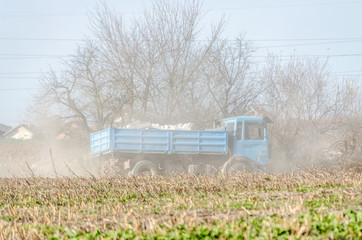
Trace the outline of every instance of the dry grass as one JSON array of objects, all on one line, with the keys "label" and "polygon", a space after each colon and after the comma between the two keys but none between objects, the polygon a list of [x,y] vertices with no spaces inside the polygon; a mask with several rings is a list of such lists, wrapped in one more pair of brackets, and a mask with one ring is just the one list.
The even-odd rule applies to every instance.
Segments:
[{"label": "dry grass", "polygon": [[92,177],[86,178],[66,178],[50,179],[44,178],[0,179],[0,239],[25,239],[64,238],[77,239],[152,238],[219,238],[223,239],[239,237],[249,239],[259,237],[263,239],[282,238],[355,238],[362,237],[362,190],[361,173],[306,171],[296,174],[273,175],[269,174],[244,174],[229,176],[218,175],[213,177],[188,175],[148,177],[97,179]]}]

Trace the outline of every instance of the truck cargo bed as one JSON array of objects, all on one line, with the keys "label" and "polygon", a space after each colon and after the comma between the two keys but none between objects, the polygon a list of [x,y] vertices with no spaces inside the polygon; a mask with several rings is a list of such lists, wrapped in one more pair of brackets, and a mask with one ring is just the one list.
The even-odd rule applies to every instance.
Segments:
[{"label": "truck cargo bed", "polygon": [[116,152],[134,153],[181,154],[205,154],[216,155],[227,154],[228,148],[228,136],[226,131],[214,130],[170,130],[148,129],[137,129],[115,128],[111,127],[91,134],[90,139],[90,150],[92,155],[104,154]]}]

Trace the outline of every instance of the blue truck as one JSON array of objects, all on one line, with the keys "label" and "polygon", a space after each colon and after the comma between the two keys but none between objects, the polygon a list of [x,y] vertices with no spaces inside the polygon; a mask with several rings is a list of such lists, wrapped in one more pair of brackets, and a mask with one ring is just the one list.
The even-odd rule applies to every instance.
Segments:
[{"label": "blue truck", "polygon": [[146,173],[154,175],[165,172],[184,172],[206,174],[212,174],[216,172],[221,172],[225,173],[235,171],[253,171],[267,166],[269,161],[269,145],[267,125],[270,121],[267,117],[243,116],[223,119],[215,122],[215,128],[204,130],[177,130],[143,129],[117,128],[111,127],[90,134],[90,149],[91,155],[99,160],[105,172],[114,171],[121,174],[134,175],[142,174]]}]

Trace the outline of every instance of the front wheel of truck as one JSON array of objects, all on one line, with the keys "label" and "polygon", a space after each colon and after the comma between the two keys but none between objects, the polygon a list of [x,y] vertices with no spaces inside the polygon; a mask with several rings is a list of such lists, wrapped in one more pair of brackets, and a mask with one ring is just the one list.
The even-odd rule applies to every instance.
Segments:
[{"label": "front wheel of truck", "polygon": [[225,162],[221,170],[221,173],[226,174],[238,173],[243,172],[251,173],[256,171],[257,169],[254,163],[250,160],[246,158],[240,157],[234,157]]},{"label": "front wheel of truck", "polygon": [[132,176],[140,175],[149,176],[156,176],[158,171],[157,170],[157,166],[152,162],[147,160],[143,160],[136,163],[136,164],[130,172],[129,175]]}]

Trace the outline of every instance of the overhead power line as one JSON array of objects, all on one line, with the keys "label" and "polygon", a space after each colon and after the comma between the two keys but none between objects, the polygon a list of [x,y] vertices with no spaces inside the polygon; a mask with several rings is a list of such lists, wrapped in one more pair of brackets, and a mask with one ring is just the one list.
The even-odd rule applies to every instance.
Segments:
[{"label": "overhead power line", "polygon": [[[55,58],[67,58],[74,57],[71,55],[42,55],[22,54],[0,54],[0,59],[6,60],[25,59],[30,59]],[[346,54],[341,54],[321,55],[294,55],[280,56],[276,55],[275,57],[284,58],[296,57],[305,58],[313,58],[318,57],[322,58],[337,57],[348,57],[361,56],[362,54],[362,53],[351,53]],[[255,56],[250,56],[253,57],[262,58],[266,58],[270,56],[268,55],[257,55]],[[33,74],[38,73],[42,73],[40,72],[32,72]],[[1,57],[3,56],[10,56],[8,57]],[[5,73],[0,73],[1,74],[7,74]],[[17,73],[13,73],[11,74],[15,74]],[[22,73],[25,74],[27,73]]]},{"label": "overhead power line", "polygon": [[267,46],[257,47],[258,49],[267,48],[273,48],[286,47],[303,46],[317,45],[334,44],[345,43],[358,42],[362,42],[362,39],[357,39],[357,40],[339,41],[324,42],[310,43],[295,44],[281,45]]},{"label": "overhead power line", "polygon": [[[19,75],[26,74],[42,74],[45,72],[0,72],[0,75],[14,75],[21,74]],[[358,72],[362,72],[362,69],[358,69],[360,70],[352,70],[346,71],[332,72],[335,73],[349,73]],[[8,77],[3,77],[1,76],[0,78],[6,78]],[[60,71],[54,71],[57,72],[62,72]],[[256,56],[259,57],[263,57],[261,56]],[[287,57],[286,55],[285,57]]]},{"label": "overhead power line", "polygon": [[362,40],[362,38],[360,37],[356,37],[354,38],[279,38],[271,39],[273,38],[267,39],[247,39],[245,40],[254,41],[330,41],[334,40],[332,41],[353,40]]},{"label": "overhead power line", "polygon": [[[316,6],[339,5],[344,5],[348,4],[361,3],[361,1],[334,1],[332,2],[311,3],[299,4],[295,4],[277,5],[257,6],[229,8],[215,8],[203,9],[206,11],[230,11],[243,10],[258,9],[281,8],[307,7]],[[14,14],[0,15],[0,18],[4,18],[25,17],[83,17],[88,16],[88,14],[80,13],[64,13],[60,14]],[[127,11],[123,12],[120,12],[120,14],[138,14],[143,12],[141,11]]]},{"label": "overhead power line", "polygon": [[347,57],[362,56],[362,53],[352,53],[350,54],[340,54],[322,55],[286,55],[282,56],[276,55],[260,55],[252,56],[250,57],[262,58],[273,57],[273,56],[277,58],[313,58],[322,58],[339,57]]},{"label": "overhead power line", "polygon": [[35,57],[30,56],[28,57],[0,57],[1,60],[13,60],[26,59],[24,60],[29,59],[57,59],[68,58],[72,56],[42,56],[44,57],[38,56],[40,57],[34,56]]},{"label": "overhead power line", "polygon": [[[348,38],[267,38],[263,39],[259,38],[255,39],[244,39],[247,41],[263,41],[267,42],[280,41],[348,41],[361,41],[362,37],[350,37]],[[36,38],[16,37],[0,37],[0,40],[21,41],[64,41],[68,42],[81,41],[86,41],[87,39],[71,38]],[[199,40],[194,40],[197,41],[209,41],[205,39],[197,39]],[[227,39],[227,41],[236,41],[233,39]],[[97,41],[97,39],[90,39],[88,40]]]},{"label": "overhead power line", "polygon": [[7,15],[0,15],[0,18],[19,17],[72,17],[87,16],[87,14],[9,14]]},{"label": "overhead power line", "polygon": [[0,37],[0,40],[8,40],[12,41],[16,40],[23,41],[74,41],[85,41],[85,39],[81,39],[63,38],[26,38],[20,37],[22,38],[10,37]]},{"label": "overhead power line", "polygon": [[40,79],[36,77],[2,77],[1,75],[0,79]]},{"label": "overhead power line", "polygon": [[347,71],[333,72],[334,74],[347,73],[361,72],[362,72],[362,70],[350,70],[352,71]]},{"label": "overhead power line", "polygon": [[[31,74],[29,75],[36,74],[43,74],[49,72],[47,71],[40,72],[40,71],[38,72],[0,72],[0,75],[22,75]],[[63,71],[61,71],[50,71],[53,73],[59,73]],[[4,77],[2,76],[0,76],[0,77]]]},{"label": "overhead power line", "polygon": [[[245,41],[266,42],[279,42],[277,41],[286,42],[291,41],[300,42],[304,42],[302,43],[286,44],[255,47],[258,49],[274,48],[291,47],[297,47],[319,45],[336,44],[351,43],[362,42],[362,38],[303,38],[300,39],[296,38],[289,39],[245,39]],[[64,41],[68,42],[81,41],[87,41],[84,39],[62,39],[40,38],[1,38],[0,36],[0,40],[9,40],[14,41],[12,40],[31,41]],[[36,58],[51,58],[66,57],[70,56],[58,55],[51,56],[43,55],[37,55]],[[27,55],[21,56],[17,56],[13,55],[13,59],[23,59]],[[234,39],[225,39],[230,42],[235,41]],[[209,41],[207,40],[194,40],[200,42],[205,41]],[[314,43],[310,43],[310,41],[319,41]],[[9,58],[0,57],[0,59],[7,59]],[[100,41],[95,39],[94,39],[91,41]],[[35,58],[35,56],[31,56],[31,58]]]},{"label": "overhead power line", "polygon": [[0,72],[0,75],[7,75],[22,74],[41,74],[44,72],[2,72],[4,73]]},{"label": "overhead power line", "polygon": [[261,6],[244,7],[240,8],[222,8],[208,9],[205,10],[209,11],[231,11],[240,10],[259,9],[279,8],[287,8],[302,7],[317,6],[336,5],[343,4],[341,5],[357,3],[361,3],[361,1],[338,1],[336,2],[327,2],[323,3],[297,4],[277,5]]},{"label": "overhead power line", "polygon": [[15,91],[30,90],[39,90],[42,88],[0,88],[0,91]]},{"label": "overhead power line", "polygon": [[362,76],[362,74],[330,74],[331,76],[336,77],[357,77]]},{"label": "overhead power line", "polygon": [[66,57],[70,55],[60,55],[52,54],[54,55],[46,54],[0,54],[0,56],[10,56],[10,57],[14,56],[29,57],[27,56],[36,57]]},{"label": "overhead power line", "polygon": [[26,59],[49,58],[62,58],[73,57],[70,55],[59,55],[41,54],[0,54],[0,59]]}]

